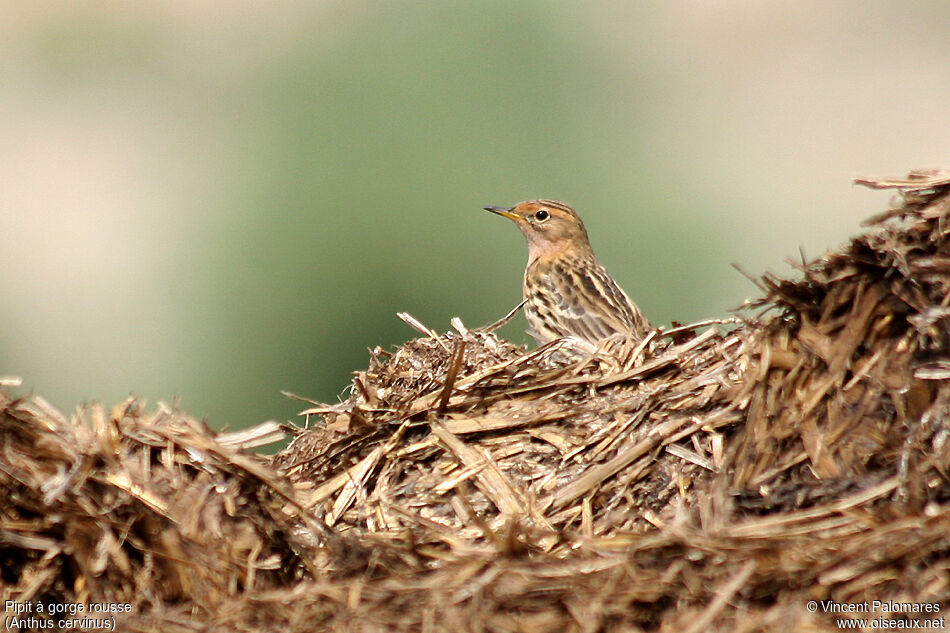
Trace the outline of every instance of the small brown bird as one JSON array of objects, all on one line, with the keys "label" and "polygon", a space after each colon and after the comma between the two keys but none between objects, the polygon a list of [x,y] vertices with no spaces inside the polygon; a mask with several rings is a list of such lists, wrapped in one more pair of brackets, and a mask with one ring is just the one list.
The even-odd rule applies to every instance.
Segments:
[{"label": "small brown bird", "polygon": [[541,344],[559,338],[572,336],[594,344],[617,335],[643,338],[651,327],[637,307],[598,261],[590,245],[585,226],[573,208],[562,202],[550,200],[530,200],[508,208],[490,206],[484,209],[511,219],[525,236],[530,251],[523,284],[526,317],[531,329],[529,333]]}]

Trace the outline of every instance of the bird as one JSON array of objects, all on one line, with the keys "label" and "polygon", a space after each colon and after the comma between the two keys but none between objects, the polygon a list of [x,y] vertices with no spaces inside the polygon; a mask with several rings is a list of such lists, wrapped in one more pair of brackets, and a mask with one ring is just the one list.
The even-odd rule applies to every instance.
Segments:
[{"label": "bird", "polygon": [[540,345],[556,339],[572,337],[593,346],[612,338],[644,339],[652,327],[635,304],[599,262],[592,249],[585,226],[576,211],[566,203],[547,199],[522,201],[511,207],[488,206],[484,209],[512,220],[525,236],[529,253],[523,281],[523,293],[525,314],[530,328],[528,332]]}]

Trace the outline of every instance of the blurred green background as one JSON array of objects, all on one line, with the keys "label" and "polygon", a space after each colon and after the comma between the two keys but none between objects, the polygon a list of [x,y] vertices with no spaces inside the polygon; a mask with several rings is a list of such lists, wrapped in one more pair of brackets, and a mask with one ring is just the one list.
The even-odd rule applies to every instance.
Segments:
[{"label": "blurred green background", "polygon": [[[280,389],[335,402],[375,345],[390,347],[416,335],[393,315],[406,310],[440,332],[455,315],[472,327],[494,321],[519,301],[526,247],[514,226],[480,208],[538,197],[566,199],[580,209],[601,259],[656,324],[721,316],[756,290],[729,265],[788,272],[784,258],[819,254],[856,232],[861,219],[888,206],[888,195],[851,187],[855,175],[899,176],[916,167],[950,167],[950,5],[944,2],[712,2],[326,2],[273,4],[238,0],[226,2],[4,3],[0,45],[0,374],[23,376],[24,385],[67,411],[86,399],[113,402],[130,394],[170,401],[219,427],[293,418],[302,405],[279,396]],[[524,342],[522,316],[502,333]]]}]

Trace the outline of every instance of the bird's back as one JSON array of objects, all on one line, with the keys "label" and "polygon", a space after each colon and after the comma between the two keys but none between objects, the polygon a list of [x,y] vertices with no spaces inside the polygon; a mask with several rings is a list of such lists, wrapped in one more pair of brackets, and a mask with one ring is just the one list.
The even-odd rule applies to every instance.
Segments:
[{"label": "bird's back", "polygon": [[570,256],[538,260],[531,263],[526,271],[524,283],[525,309],[532,335],[540,343],[571,335],[595,344],[614,335],[643,337],[649,329],[649,324],[640,311],[610,275],[593,256],[574,257]]}]

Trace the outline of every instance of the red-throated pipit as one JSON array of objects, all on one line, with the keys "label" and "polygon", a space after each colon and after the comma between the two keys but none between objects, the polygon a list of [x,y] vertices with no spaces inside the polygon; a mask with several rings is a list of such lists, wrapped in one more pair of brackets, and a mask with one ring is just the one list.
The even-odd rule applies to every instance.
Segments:
[{"label": "red-throated pipit", "polygon": [[637,307],[598,261],[590,245],[585,227],[577,213],[565,203],[551,200],[530,200],[509,208],[491,207],[484,208],[514,221],[526,238],[529,254],[523,284],[526,317],[531,329],[529,333],[541,344],[557,338],[572,336],[593,344],[615,336],[643,338],[651,327]]}]

